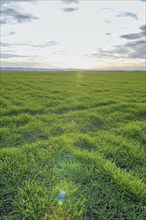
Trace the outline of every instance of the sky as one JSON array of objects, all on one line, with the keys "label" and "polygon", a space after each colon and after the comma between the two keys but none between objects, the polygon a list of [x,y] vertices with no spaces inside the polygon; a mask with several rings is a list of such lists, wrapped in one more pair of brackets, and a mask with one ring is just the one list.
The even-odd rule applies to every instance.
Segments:
[{"label": "sky", "polygon": [[146,27],[145,20],[146,16],[145,12],[146,0],[57,0],[1,0],[1,14],[0,18],[1,38],[1,66],[4,67],[42,68],[65,69],[63,68],[80,69],[107,70],[143,70],[146,68],[145,64],[146,48]]}]

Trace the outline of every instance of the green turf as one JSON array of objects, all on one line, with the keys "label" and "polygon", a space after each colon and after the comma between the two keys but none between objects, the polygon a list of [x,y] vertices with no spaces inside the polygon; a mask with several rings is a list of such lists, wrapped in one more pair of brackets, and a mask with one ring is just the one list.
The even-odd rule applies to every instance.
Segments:
[{"label": "green turf", "polygon": [[[144,220],[146,217],[146,174],[145,163],[146,127],[145,76],[144,72],[48,72],[41,73],[35,72],[1,72],[1,117],[0,121],[1,127],[1,139],[0,160],[1,164],[0,175],[1,196],[0,207],[1,219],[8,220],[87,220]],[[62,192],[65,197],[61,202],[58,196]]]}]

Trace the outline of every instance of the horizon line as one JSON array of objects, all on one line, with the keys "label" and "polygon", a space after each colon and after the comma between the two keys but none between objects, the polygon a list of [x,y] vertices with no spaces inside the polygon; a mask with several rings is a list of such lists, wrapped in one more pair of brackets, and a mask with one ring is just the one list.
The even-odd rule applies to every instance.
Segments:
[{"label": "horizon line", "polygon": [[58,71],[62,72],[69,71],[87,71],[85,72],[90,71],[98,72],[102,71],[102,72],[106,71],[110,72],[108,71],[116,71],[114,72],[119,71],[146,71],[146,67],[143,68],[145,69],[107,69],[109,70],[105,69],[92,69],[76,68],[43,68],[27,67],[0,67],[0,71],[25,71],[29,70],[30,71]]}]

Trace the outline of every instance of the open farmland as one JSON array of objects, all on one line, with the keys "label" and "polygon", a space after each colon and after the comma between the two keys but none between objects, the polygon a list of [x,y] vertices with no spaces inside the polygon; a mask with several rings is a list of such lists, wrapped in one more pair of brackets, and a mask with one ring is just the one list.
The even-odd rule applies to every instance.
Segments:
[{"label": "open farmland", "polygon": [[1,219],[9,220],[14,219],[19,220],[23,219],[32,220],[104,220],[108,219],[127,220],[144,220],[146,217],[145,206],[146,208],[146,198],[145,151],[146,137],[145,133],[146,129],[145,76],[144,72],[28,72],[2,72],[1,75],[1,146],[0,153],[1,167],[0,171],[1,187],[1,198],[0,207]]}]

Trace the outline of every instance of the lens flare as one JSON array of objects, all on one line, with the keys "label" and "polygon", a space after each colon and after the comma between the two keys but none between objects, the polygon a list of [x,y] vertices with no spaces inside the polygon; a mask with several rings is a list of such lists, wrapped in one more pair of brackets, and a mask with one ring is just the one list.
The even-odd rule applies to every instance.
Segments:
[{"label": "lens flare", "polygon": [[63,205],[66,195],[66,192],[63,190],[61,190],[58,195],[58,203],[59,205]]}]

